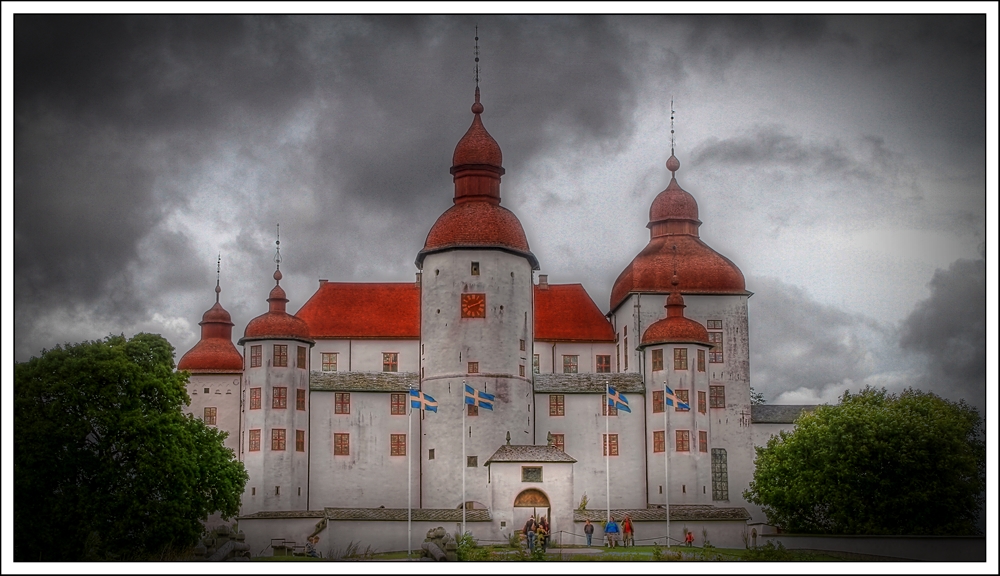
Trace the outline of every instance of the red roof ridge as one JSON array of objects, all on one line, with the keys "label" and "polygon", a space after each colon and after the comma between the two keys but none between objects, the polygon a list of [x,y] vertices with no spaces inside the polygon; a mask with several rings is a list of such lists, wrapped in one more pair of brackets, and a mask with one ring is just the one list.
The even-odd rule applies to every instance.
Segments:
[{"label": "red roof ridge", "polygon": [[614,342],[615,330],[581,283],[569,283],[567,284],[550,284],[545,288],[534,285],[534,336],[537,341],[587,342]]}]

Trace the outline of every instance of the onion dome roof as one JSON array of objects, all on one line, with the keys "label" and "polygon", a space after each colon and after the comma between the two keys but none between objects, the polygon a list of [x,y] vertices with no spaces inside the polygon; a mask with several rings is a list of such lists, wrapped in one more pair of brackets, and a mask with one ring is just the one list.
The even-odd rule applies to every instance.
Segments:
[{"label": "onion dome roof", "polygon": [[656,196],[650,208],[650,222],[646,227],[652,227],[654,223],[670,220],[689,220],[698,221],[698,208],[697,203],[693,196],[680,187],[676,179],[672,177],[667,187]]},{"label": "onion dome roof", "polygon": [[452,172],[455,186],[454,205],[442,214],[429,231],[423,249],[417,254],[416,263],[421,269],[424,257],[428,254],[451,249],[473,249],[494,248],[520,255],[528,259],[534,270],[539,268],[537,260],[530,251],[524,230],[516,216],[509,210],[500,206],[500,180],[505,171],[502,166],[502,153],[499,146],[483,125],[480,115],[484,111],[477,86],[472,111],[474,115],[473,123],[454,149]]},{"label": "onion dome roof", "polygon": [[267,300],[269,304],[269,311],[251,320],[246,327],[243,338],[239,339],[241,344],[249,340],[276,339],[294,339],[312,343],[308,326],[305,321],[286,312],[286,305],[288,300],[283,289],[278,284],[282,276],[279,269],[274,275],[277,284],[271,291]]},{"label": "onion dome roof", "polygon": [[666,343],[695,343],[710,346],[707,329],[701,324],[696,321],[684,317],[683,312],[685,306],[681,294],[673,291],[669,296],[666,303],[667,317],[657,321],[649,326],[642,335],[641,343],[643,346],[648,345]]},{"label": "onion dome roof", "polygon": [[197,373],[231,373],[243,371],[243,358],[232,342],[232,329],[233,325],[230,314],[224,309],[219,301],[219,295],[221,289],[217,284],[216,289],[216,302],[209,310],[204,313],[202,320],[199,324],[202,328],[201,339],[194,347],[182,356],[177,365],[177,369]]}]

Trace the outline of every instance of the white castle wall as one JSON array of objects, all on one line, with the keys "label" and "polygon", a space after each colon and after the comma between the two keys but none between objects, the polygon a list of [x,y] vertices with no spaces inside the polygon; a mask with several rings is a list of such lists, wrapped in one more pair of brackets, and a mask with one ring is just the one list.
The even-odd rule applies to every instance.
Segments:
[{"label": "white castle wall", "polygon": [[[490,507],[495,525],[505,524],[501,531],[507,534],[522,529],[529,516],[535,513],[536,519],[551,514],[548,520],[551,534],[559,530],[570,531],[573,524],[573,513],[577,503],[573,501],[574,487],[574,464],[566,462],[495,462],[490,464]],[[539,508],[513,507],[514,502],[519,493],[528,489],[536,489],[545,494],[549,501],[550,509]],[[523,466],[542,467],[542,482],[522,482],[521,470]]]},{"label": "white castle wall", "polygon": [[[306,510],[308,493],[309,415],[309,366],[296,367],[297,347],[310,345],[294,340],[259,340],[245,342],[244,358],[251,359],[251,346],[262,345],[262,367],[251,368],[247,362],[244,387],[245,425],[242,436],[243,460],[250,478],[243,495],[241,513],[247,514],[263,510]],[[288,345],[288,367],[273,367],[273,347],[276,343]],[[286,409],[272,408],[274,387],[287,388]],[[272,450],[272,430],[277,428],[286,430],[285,450]],[[260,451],[249,451],[249,433],[255,429],[260,430]],[[261,409],[250,409],[250,389],[261,388]],[[306,410],[296,410],[296,392],[299,388],[306,391]],[[296,451],[296,430],[306,431],[305,451]]]},{"label": "white castle wall", "polygon": [[419,341],[415,339],[318,339],[311,353],[311,361],[314,370],[322,370],[322,353],[337,353],[337,371],[383,371],[383,352],[394,352],[398,354],[398,372],[419,372]]},{"label": "white castle wall", "polygon": [[[533,444],[530,344],[532,340],[532,272],[530,263],[523,257],[496,250],[453,250],[429,255],[424,259],[421,287],[422,380],[421,389],[439,402],[438,413],[427,415],[422,424],[421,466],[423,473],[423,507],[455,508],[461,505],[461,470],[466,470],[467,500],[488,501],[487,473],[482,465],[505,440],[510,431],[512,444]],[[493,412],[480,409],[480,416],[467,418],[466,430],[462,431],[462,415],[465,410],[463,382],[497,396]],[[463,293],[486,293],[486,318],[461,318],[461,297]],[[478,457],[477,467],[467,467],[462,458],[462,434],[467,444],[466,455]],[[469,361],[479,362],[479,374],[467,374]],[[471,275],[471,262],[479,262],[480,275]],[[435,460],[428,460],[429,449],[435,450]],[[526,350],[520,350],[520,340],[524,340]],[[520,376],[519,366],[524,366],[525,376]]]},{"label": "white castle wall", "polygon": [[[217,418],[215,427],[229,434],[223,445],[232,449],[237,458],[241,460],[240,445],[240,424],[241,420],[240,399],[242,375],[238,373],[224,374],[220,373],[191,374],[187,388],[191,403],[183,411],[203,420],[206,407],[215,407]],[[209,391],[205,392],[206,387]]]},{"label": "white castle wall", "polygon": [[[563,373],[563,355],[575,355],[579,356],[578,365],[578,373],[597,373],[597,355],[609,355],[611,360],[611,372],[618,372],[615,363],[615,345],[611,343],[589,343],[536,341],[533,346],[535,354],[539,354],[539,373]],[[529,367],[531,364],[531,358],[529,358]]]}]

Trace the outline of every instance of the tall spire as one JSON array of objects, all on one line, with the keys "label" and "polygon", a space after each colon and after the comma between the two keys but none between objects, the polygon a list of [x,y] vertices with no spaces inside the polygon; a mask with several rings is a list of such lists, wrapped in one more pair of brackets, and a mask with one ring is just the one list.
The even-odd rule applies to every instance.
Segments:
[{"label": "tall spire", "polygon": [[675,117],[674,102],[673,98],[671,99],[670,116],[670,128],[671,150],[671,155],[666,164],[667,169],[671,172],[673,180],[676,177],[676,171],[680,168],[680,163],[675,154],[675,138],[674,121]]},{"label": "tall spire", "polygon": [[217,259],[217,284],[215,288],[216,296],[216,303],[219,303],[219,296],[221,292],[220,281],[221,257],[221,252]]},{"label": "tall spire", "polygon": [[475,46],[474,50],[475,70],[475,80],[476,84],[475,89],[475,101],[472,107],[472,112],[478,116],[480,114],[484,111],[484,108],[480,101],[480,89],[479,85],[480,77],[479,52],[478,39],[478,25],[476,25]]},{"label": "tall spire", "polygon": [[273,276],[276,281],[277,285],[282,277],[280,270],[281,255],[280,257],[280,224],[276,224],[276,252],[274,258],[276,265],[276,270]]}]

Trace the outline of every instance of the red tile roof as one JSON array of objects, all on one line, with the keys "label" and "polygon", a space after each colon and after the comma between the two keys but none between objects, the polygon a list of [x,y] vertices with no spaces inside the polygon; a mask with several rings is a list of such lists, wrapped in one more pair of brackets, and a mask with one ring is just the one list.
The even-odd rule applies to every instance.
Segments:
[{"label": "red tile roof", "polygon": [[691,319],[684,317],[683,312],[685,306],[681,294],[677,292],[672,292],[666,302],[667,317],[659,320],[648,327],[642,336],[642,345],[648,345],[664,343],[698,343],[706,345],[710,345],[706,328],[701,324]]},{"label": "red tile roof", "polygon": [[534,286],[534,336],[537,341],[548,341],[614,342],[615,337],[614,329],[581,284],[549,284],[547,290]]},{"label": "red tile roof", "polygon": [[181,358],[177,365],[177,370],[184,370],[194,373],[243,373],[243,359],[231,340],[224,338],[203,338]]},{"label": "red tile roof", "polygon": [[312,338],[362,338],[399,339],[420,338],[420,288],[414,283],[351,283],[323,282],[317,291],[295,315],[307,323]]}]

